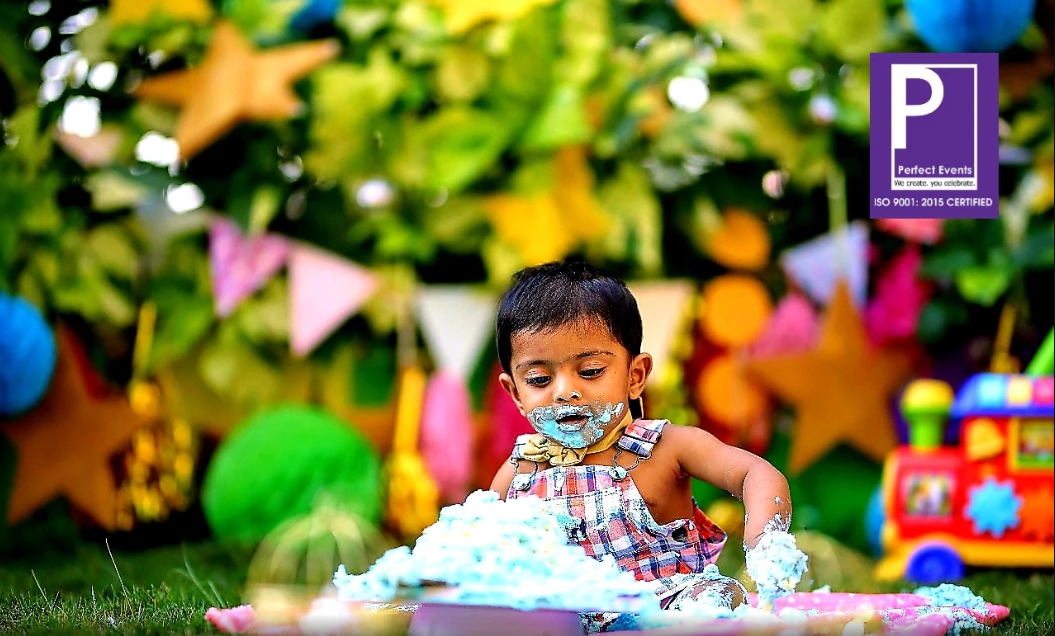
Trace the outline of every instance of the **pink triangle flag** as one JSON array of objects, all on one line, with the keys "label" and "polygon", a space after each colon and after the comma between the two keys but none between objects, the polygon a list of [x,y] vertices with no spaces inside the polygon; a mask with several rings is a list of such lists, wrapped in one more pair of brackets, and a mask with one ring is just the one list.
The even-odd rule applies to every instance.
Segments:
[{"label": "pink triangle flag", "polygon": [[817,315],[808,299],[799,293],[789,293],[777,306],[761,336],[751,347],[751,355],[760,358],[801,353],[813,348],[819,333],[819,323]]},{"label": "pink triangle flag", "polygon": [[225,218],[216,218],[210,227],[210,261],[212,282],[217,314],[220,318],[229,316],[241,302],[261,287],[282,268],[289,254],[288,240],[272,233],[249,237],[243,236],[237,225]]},{"label": "pink triangle flag", "polygon": [[293,248],[290,260],[290,331],[291,351],[298,356],[305,356],[324,340],[371,297],[377,286],[376,279],[368,270],[338,255],[303,244],[296,244]]}]

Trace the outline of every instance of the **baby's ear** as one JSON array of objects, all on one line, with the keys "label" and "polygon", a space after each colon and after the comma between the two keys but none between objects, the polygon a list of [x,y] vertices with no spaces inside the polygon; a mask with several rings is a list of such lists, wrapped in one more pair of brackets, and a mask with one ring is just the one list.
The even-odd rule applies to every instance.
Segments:
[{"label": "baby's ear", "polygon": [[527,416],[515,384],[512,378],[509,374],[502,372],[499,377],[499,381],[502,387],[513,400],[521,414]]},{"label": "baby's ear", "polygon": [[648,353],[643,352],[636,356],[632,361],[629,375],[630,379],[629,394],[630,399],[637,399],[642,395],[648,378],[652,370],[653,364],[652,356]]}]

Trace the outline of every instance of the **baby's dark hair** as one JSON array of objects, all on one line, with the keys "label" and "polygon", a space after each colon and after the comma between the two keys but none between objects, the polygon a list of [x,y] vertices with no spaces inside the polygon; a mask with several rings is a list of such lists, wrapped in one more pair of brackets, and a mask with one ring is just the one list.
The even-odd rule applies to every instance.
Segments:
[{"label": "baby's dark hair", "polygon": [[500,362],[505,373],[511,373],[512,337],[520,332],[537,332],[586,319],[595,319],[607,328],[614,339],[627,349],[632,359],[640,353],[642,337],[642,322],[636,300],[623,281],[583,262],[554,262],[523,269],[515,274],[512,283],[500,302],[496,320],[496,343]]}]

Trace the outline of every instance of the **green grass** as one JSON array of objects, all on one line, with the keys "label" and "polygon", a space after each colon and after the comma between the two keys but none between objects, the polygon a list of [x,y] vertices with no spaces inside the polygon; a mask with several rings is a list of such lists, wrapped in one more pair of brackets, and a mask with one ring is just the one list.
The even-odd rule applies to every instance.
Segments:
[{"label": "green grass", "polygon": [[[186,634],[216,633],[202,618],[210,606],[232,606],[242,603],[244,579],[251,554],[247,549],[204,543],[132,553],[109,553],[104,545],[81,546],[74,554],[0,563],[0,634]],[[971,574],[964,583],[990,602],[1012,607],[1011,615],[992,634],[1047,636],[1054,632],[1053,611],[1054,586],[1052,572],[983,571]],[[907,591],[913,588],[907,584],[881,585],[866,579],[862,569],[841,551],[823,564],[821,555],[807,550],[817,565],[816,573],[842,577],[836,591],[850,587],[857,591]],[[731,544],[720,563],[723,571],[736,571],[739,567],[737,552]],[[812,581],[817,587],[825,581]]]}]

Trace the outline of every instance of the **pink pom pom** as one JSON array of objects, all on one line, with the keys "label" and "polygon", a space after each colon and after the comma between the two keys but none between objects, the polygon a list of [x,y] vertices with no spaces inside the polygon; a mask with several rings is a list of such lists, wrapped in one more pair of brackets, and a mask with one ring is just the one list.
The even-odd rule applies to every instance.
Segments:
[{"label": "pink pom pom", "polygon": [[917,330],[919,318],[930,297],[930,287],[918,277],[923,258],[918,245],[908,245],[892,259],[886,270],[877,281],[875,294],[865,311],[864,318],[867,331],[873,343],[880,345],[893,341],[913,338]]},{"label": "pink pom pom", "polygon": [[462,502],[467,495],[472,474],[474,433],[469,392],[465,384],[457,374],[449,370],[441,370],[432,376],[427,385],[424,398],[419,443],[419,449],[431,475],[437,484],[443,499],[447,502]]},{"label": "pink pom pom", "polygon": [[756,357],[767,357],[800,353],[812,348],[817,339],[819,330],[817,314],[809,300],[803,295],[791,292],[780,301],[762,334],[751,348],[751,356]]},{"label": "pink pom pom", "polygon": [[227,633],[248,633],[252,628],[255,621],[255,613],[251,605],[242,605],[233,608],[221,609],[213,607],[206,611],[205,619],[213,624],[219,631]]}]

